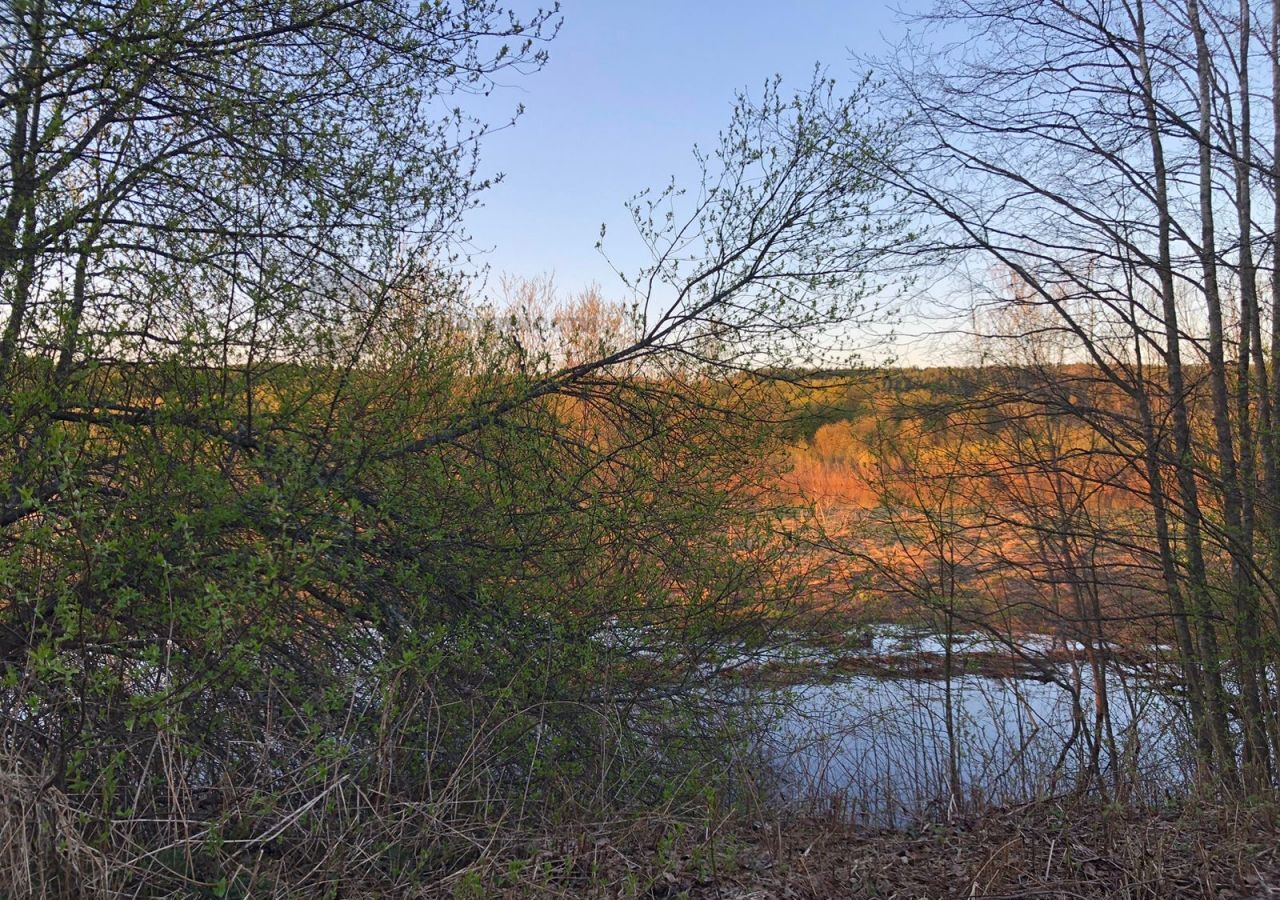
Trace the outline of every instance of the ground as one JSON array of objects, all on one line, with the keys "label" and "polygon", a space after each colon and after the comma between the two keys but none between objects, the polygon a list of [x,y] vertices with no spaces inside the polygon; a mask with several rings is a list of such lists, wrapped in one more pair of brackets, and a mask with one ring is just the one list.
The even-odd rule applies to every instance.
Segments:
[{"label": "ground", "polygon": [[540,865],[506,870],[506,878],[479,874],[438,887],[449,897],[584,897],[662,900],[798,900],[802,898],[974,898],[1007,898],[1164,900],[1168,898],[1280,898],[1280,823],[1274,803],[1148,808],[1089,803],[1043,802],[937,825],[897,831],[875,830],[811,819],[776,822],[741,822],[697,835],[686,830],[674,838],[669,825],[656,829],[647,842],[636,832],[631,846],[600,839],[569,854],[544,853]]}]

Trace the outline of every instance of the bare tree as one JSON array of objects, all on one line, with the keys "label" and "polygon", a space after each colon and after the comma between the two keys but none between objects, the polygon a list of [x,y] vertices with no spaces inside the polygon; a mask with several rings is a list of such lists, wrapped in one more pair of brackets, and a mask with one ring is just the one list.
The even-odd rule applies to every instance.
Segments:
[{"label": "bare tree", "polygon": [[[914,165],[898,167],[898,183],[928,220],[928,252],[978,259],[1014,274],[1026,290],[1010,298],[994,279],[966,286],[975,303],[1012,303],[1046,309],[1068,342],[1070,360],[1088,366],[1121,396],[1131,415],[1091,416],[1089,422],[1145,475],[1145,501],[1153,517],[1152,556],[1158,560],[1204,762],[1232,783],[1238,754],[1230,717],[1242,723],[1245,782],[1255,788],[1269,779],[1266,652],[1273,639],[1259,637],[1260,597],[1274,597],[1276,584],[1255,542],[1275,463],[1270,424],[1275,404],[1264,351],[1254,248],[1271,246],[1271,233],[1259,227],[1256,185],[1274,172],[1274,153],[1258,144],[1252,73],[1263,53],[1246,4],[1187,3],[1184,7],[1130,0],[1091,4],[1057,0],[1021,5],[984,1],[940,4],[922,23],[966,32],[952,48],[927,60],[918,54],[896,69],[893,94],[916,114],[911,127],[917,151]],[[1228,334],[1227,285],[1239,295],[1237,338]],[[1078,414],[1068,397],[1042,394],[1046,410]]]}]

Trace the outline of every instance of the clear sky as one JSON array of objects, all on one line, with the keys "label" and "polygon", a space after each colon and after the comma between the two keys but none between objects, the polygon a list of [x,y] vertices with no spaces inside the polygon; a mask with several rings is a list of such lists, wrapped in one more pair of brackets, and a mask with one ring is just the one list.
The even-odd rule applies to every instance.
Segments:
[{"label": "clear sky", "polygon": [[875,53],[902,34],[899,18],[883,0],[565,0],[563,30],[549,46],[551,58],[545,70],[523,79],[512,75],[496,96],[497,109],[523,101],[527,111],[514,128],[490,136],[482,148],[484,170],[505,172],[505,180],[485,195],[483,208],[471,213],[467,225],[493,272],[525,276],[554,274],[557,286],[568,293],[596,281],[609,293],[617,278],[595,248],[601,224],[609,226],[605,249],[623,271],[633,271],[645,262],[624,208],[625,201],[643,188],[664,186],[672,176],[685,185],[693,179],[692,146],[711,146],[730,114],[735,91],[745,89],[758,95],[765,80],[776,73],[797,89],[808,84],[815,64],[822,64],[833,78],[852,84],[861,73],[850,54]]}]

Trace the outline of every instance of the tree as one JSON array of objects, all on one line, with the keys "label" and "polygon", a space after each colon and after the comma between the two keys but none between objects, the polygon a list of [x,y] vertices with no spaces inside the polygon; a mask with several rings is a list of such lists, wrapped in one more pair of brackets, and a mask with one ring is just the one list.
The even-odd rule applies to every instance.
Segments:
[{"label": "tree", "polygon": [[[1275,598],[1275,581],[1255,542],[1274,462],[1274,448],[1258,435],[1272,432],[1273,379],[1262,349],[1256,253],[1273,242],[1255,210],[1275,202],[1270,154],[1254,137],[1256,86],[1250,74],[1274,52],[1260,44],[1248,5],[1188,2],[1184,7],[1127,0],[1097,4],[1053,0],[1019,7],[1003,2],[941,3],[927,21],[968,31],[954,48],[925,65],[899,68],[896,94],[913,108],[918,165],[898,168],[899,185],[931,221],[929,252],[977,257],[1014,276],[1026,289],[1011,299],[991,282],[975,285],[977,296],[1049,311],[1072,353],[1126,398],[1127,415],[1089,415],[1087,420],[1116,451],[1145,469],[1145,499],[1153,517],[1153,555],[1158,556],[1204,763],[1231,785],[1240,761],[1247,786],[1256,789],[1270,779],[1268,655],[1274,652],[1274,623],[1260,639],[1262,597]],[[1078,415],[1087,411],[1047,383],[1039,394],[1046,413]],[[1240,298],[1235,341],[1231,339],[1230,291]],[[1239,720],[1244,740],[1238,748],[1231,717]]]},{"label": "tree", "polygon": [[[495,3],[303,2],[89,4],[37,0],[8,10],[3,116],[10,149],[0,253],[5,320],[0,342],[0,450],[4,463],[0,719],[10,805],[29,814],[0,824],[3,890],[81,895],[222,888],[293,896],[336,884],[391,893],[456,871],[484,847],[557,816],[610,816],[666,798],[702,764],[732,762],[737,724],[708,690],[708,672],[779,624],[795,592],[778,507],[761,487],[776,450],[757,365],[800,353],[868,296],[865,275],[898,229],[875,171],[893,135],[864,121],[862,99],[834,103],[826,81],[787,101],[772,84],[759,104],[742,99],[684,219],[642,203],[638,220],[656,255],[617,317],[609,304],[582,305],[555,326],[547,353],[523,343],[520,323],[484,304],[458,266],[459,217],[482,186],[474,153],[487,128],[449,107],[454,93],[489,90],[500,71],[536,69],[558,22],[554,10],[519,19]],[[673,700],[712,712],[701,735],[673,715]]]}]

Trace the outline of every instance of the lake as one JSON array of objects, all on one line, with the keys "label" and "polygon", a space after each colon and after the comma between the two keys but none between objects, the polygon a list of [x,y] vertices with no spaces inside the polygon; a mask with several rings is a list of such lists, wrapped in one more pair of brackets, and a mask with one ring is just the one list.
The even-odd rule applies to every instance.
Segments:
[{"label": "lake", "polygon": [[[782,798],[800,810],[830,812],[867,824],[897,824],[914,819],[938,819],[985,803],[1010,804],[1067,791],[1088,767],[1093,725],[1093,679],[1086,663],[1072,655],[1079,647],[1036,634],[1017,638],[1018,655],[1003,642],[966,634],[955,639],[958,653],[1008,653],[1025,669],[1024,653],[1056,680],[966,673],[952,677],[950,686],[961,797],[951,797],[946,724],[947,682],[939,677],[899,677],[865,674],[823,677],[773,690],[767,699],[775,710],[761,750]],[[1146,672],[1111,661],[1105,674],[1115,751],[1106,739],[1099,744],[1099,762],[1105,782],[1116,765],[1144,789],[1154,792],[1174,788],[1188,776],[1186,729],[1177,707]],[[909,670],[942,652],[939,639],[892,626],[879,626],[862,652],[871,661],[899,660]]]}]

